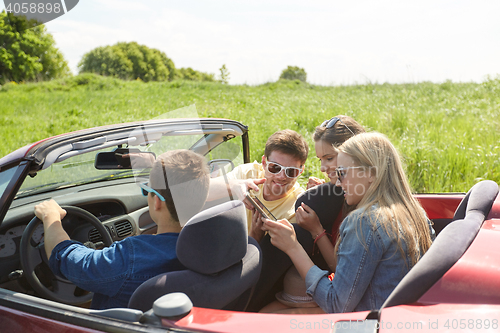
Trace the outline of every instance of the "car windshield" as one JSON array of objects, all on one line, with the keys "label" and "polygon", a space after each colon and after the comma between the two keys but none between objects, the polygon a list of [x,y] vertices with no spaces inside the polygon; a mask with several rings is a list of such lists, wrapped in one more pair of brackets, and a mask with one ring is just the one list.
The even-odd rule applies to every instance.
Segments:
[{"label": "car windshield", "polygon": [[[117,148],[117,146],[113,146],[76,155],[60,162],[54,163],[48,168],[37,173],[36,177],[27,177],[23,183],[17,195],[18,198],[38,193],[50,191],[55,189],[73,186],[95,182],[105,181],[123,178],[138,177],[147,177],[149,173],[149,168],[139,168],[119,170],[109,170],[96,169],[95,162],[97,154],[103,152],[111,152]],[[156,142],[141,146],[125,146],[130,149],[134,149],[144,152],[152,152],[157,156],[167,151],[177,149],[189,149],[196,143],[204,137],[199,134],[197,135],[171,136],[164,136]]]}]

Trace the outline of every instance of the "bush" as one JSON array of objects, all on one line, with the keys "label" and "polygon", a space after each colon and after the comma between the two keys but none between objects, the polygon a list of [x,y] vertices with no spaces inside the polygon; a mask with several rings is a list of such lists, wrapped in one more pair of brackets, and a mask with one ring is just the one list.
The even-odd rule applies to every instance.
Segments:
[{"label": "bush", "polygon": [[289,80],[299,80],[303,82],[306,82],[307,75],[304,69],[294,66],[288,66],[287,69],[283,70],[280,76],[280,79]]},{"label": "bush", "polygon": [[14,82],[7,83],[0,87],[0,93],[4,93],[12,90],[16,90],[24,92],[41,92],[64,91],[69,92],[81,88],[88,90],[92,90],[96,91],[101,90],[106,90],[119,89],[123,87],[125,83],[124,81],[116,78],[100,76],[100,75],[89,73],[85,73],[74,76],[43,82],[21,84],[17,84]]},{"label": "bush", "polygon": [[23,17],[14,16],[3,11],[0,14],[0,84],[11,81],[15,82],[30,81],[40,81],[63,77],[71,75],[68,65],[63,56],[55,46],[55,42],[51,34],[47,33],[46,29],[44,25],[40,25],[30,28],[37,21],[28,21]]},{"label": "bush", "polygon": [[187,68],[183,68],[177,69],[176,75],[175,77],[176,79],[192,81],[207,81],[211,82],[215,80],[214,78],[214,74],[197,71],[189,67]]},{"label": "bush", "polygon": [[167,57],[164,53],[156,49],[152,49],[134,42],[123,42],[110,46],[98,47],[85,54],[78,65],[80,73],[95,73],[100,75],[132,80],[139,79],[146,82],[151,81],[170,81],[175,78],[176,72],[173,61]]},{"label": "bush", "polygon": [[219,68],[220,74],[220,82],[224,84],[228,84],[229,82],[230,74],[224,63],[220,69]]}]

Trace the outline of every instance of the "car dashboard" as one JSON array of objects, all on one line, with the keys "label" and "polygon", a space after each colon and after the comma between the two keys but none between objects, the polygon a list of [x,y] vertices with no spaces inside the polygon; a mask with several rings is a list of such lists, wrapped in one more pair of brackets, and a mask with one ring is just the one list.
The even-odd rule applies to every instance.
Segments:
[{"label": "car dashboard", "polygon": [[[23,232],[28,224],[34,217],[34,206],[45,200],[54,199],[62,206],[74,206],[84,209],[99,219],[115,242],[130,236],[142,234],[152,234],[156,232],[156,225],[150,217],[147,205],[147,198],[142,195],[140,190],[133,178],[127,179],[110,180],[103,182],[76,186],[30,196],[14,200],[0,228],[0,287],[17,291],[30,293],[30,287],[23,278],[22,268],[20,262],[20,244]],[[71,239],[98,248],[103,246],[102,237],[96,229],[81,218],[69,215],[63,219],[63,224]],[[43,241],[43,225],[40,224],[35,230],[31,240],[33,246]]]}]

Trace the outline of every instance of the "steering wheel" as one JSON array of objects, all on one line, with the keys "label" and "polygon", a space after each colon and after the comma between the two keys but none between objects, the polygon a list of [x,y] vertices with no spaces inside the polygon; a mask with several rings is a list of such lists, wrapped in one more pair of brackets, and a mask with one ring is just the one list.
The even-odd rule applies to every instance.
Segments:
[{"label": "steering wheel", "polygon": [[[29,223],[23,232],[20,244],[20,259],[24,274],[29,283],[38,294],[43,297],[51,300],[67,304],[75,305],[84,303],[90,301],[93,295],[92,293],[83,293],[83,295],[76,295],[78,287],[68,280],[56,275],[52,274],[49,268],[48,261],[43,241],[33,247],[31,240],[35,229],[43,222],[35,216]],[[109,233],[99,220],[95,216],[83,209],[72,206],[61,206],[68,212],[62,223],[64,228],[64,221],[68,215],[79,217],[89,223],[97,229],[101,235],[105,246],[110,246],[113,242]],[[37,267],[49,276],[52,286],[50,289],[43,284],[35,273]]]}]

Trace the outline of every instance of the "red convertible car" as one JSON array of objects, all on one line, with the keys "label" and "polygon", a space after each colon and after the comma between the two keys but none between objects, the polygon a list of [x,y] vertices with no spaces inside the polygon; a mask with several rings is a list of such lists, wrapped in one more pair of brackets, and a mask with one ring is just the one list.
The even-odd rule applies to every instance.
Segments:
[{"label": "red convertible car", "polygon": [[[33,214],[34,205],[52,197],[67,209],[68,215],[63,221],[64,227],[72,239],[98,247],[135,235],[155,232],[155,225],[149,214],[146,200],[137,184],[148,175],[148,168],[131,167],[132,160],[125,157],[138,153],[158,155],[168,150],[181,148],[190,149],[206,156],[213,176],[222,176],[236,166],[249,161],[248,128],[239,122],[221,119],[172,119],[98,127],[52,137],[22,148],[0,159],[0,332],[163,332],[170,331],[225,332],[454,332],[463,331],[500,332],[500,200],[498,184],[492,181],[481,181],[467,193],[439,194],[416,194],[436,228],[437,237],[430,249],[399,284],[381,308],[368,312],[307,315],[263,314],[245,311],[260,272],[261,256],[259,246],[247,234],[246,228],[235,227],[231,243],[209,228],[184,228],[179,237],[178,256],[188,270],[165,274],[145,283],[134,293],[128,308],[101,310],[88,309],[92,294],[53,274],[48,267],[43,245],[43,227]],[[201,213],[207,221],[237,225],[226,212],[240,211],[242,205],[228,196],[212,204]],[[155,294],[157,284],[172,286],[164,295]],[[196,240],[196,246],[183,246],[183,239]]]}]

